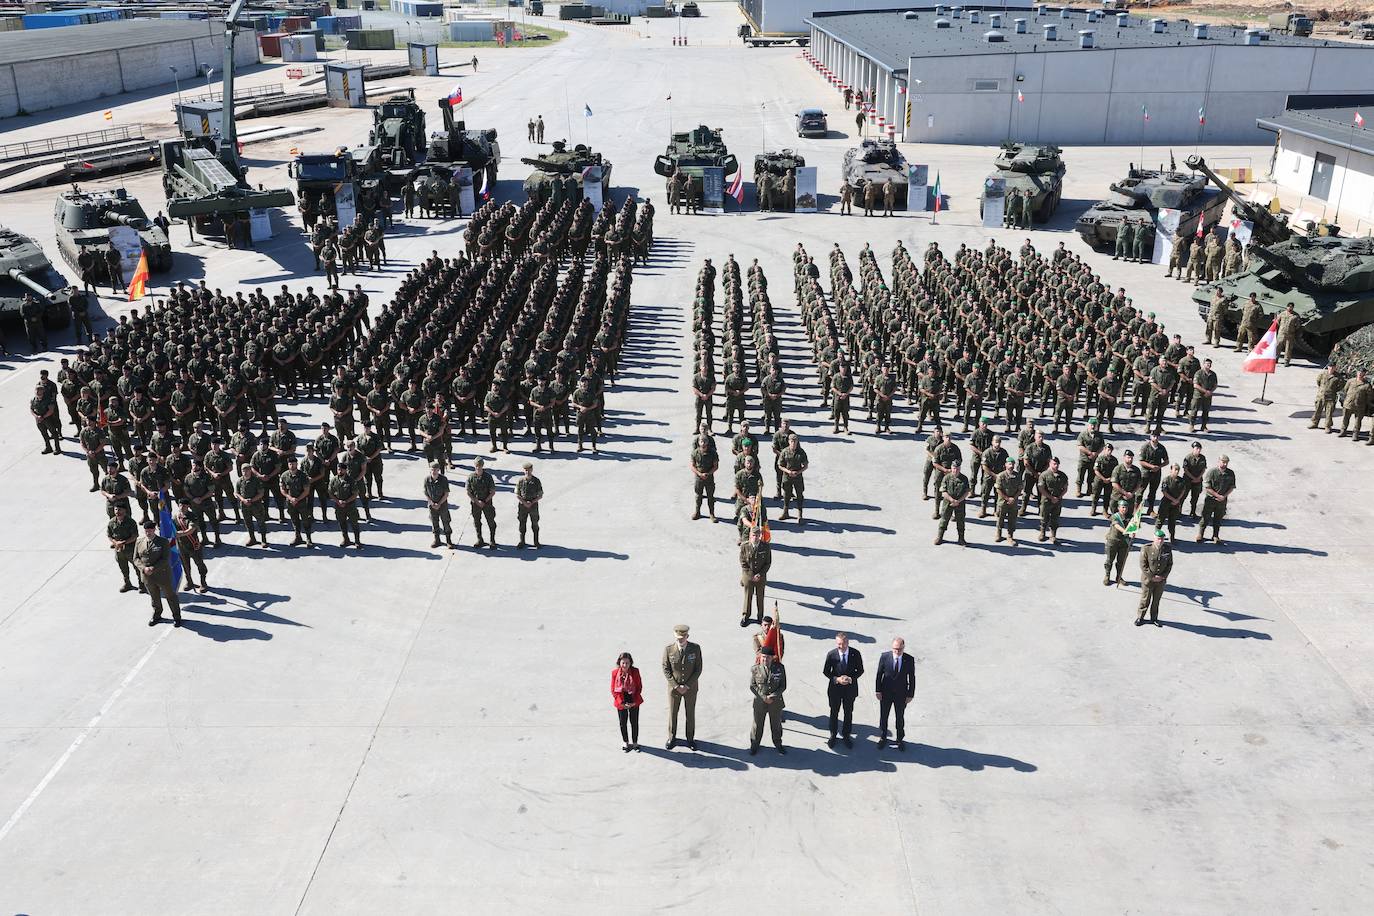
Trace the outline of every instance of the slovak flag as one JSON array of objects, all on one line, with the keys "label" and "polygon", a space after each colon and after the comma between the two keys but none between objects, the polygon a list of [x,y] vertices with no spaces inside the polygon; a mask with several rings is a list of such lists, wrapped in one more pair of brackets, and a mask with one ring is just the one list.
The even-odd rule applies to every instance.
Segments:
[{"label": "slovak flag", "polygon": [[1024,96],[1022,91],[1019,88],[1017,91],[1017,99],[1018,103],[1024,103]]},{"label": "slovak flag", "polygon": [[1276,342],[1278,323],[1279,319],[1275,318],[1268,330],[1244,361],[1243,368],[1244,372],[1259,373],[1273,373],[1276,369],[1277,353]]},{"label": "slovak flag", "polygon": [[736,200],[737,205],[742,205],[743,195],[743,183],[742,179],[743,169],[738,169],[727,191],[730,196]]},{"label": "slovak flag", "polygon": [[1356,110],[1354,117],[1354,122],[1355,126],[1360,127],[1364,127],[1364,119],[1360,113]]},{"label": "slovak flag", "polygon": [[455,85],[447,97],[447,99],[450,105],[457,105],[462,103],[463,97],[461,85]]},{"label": "slovak flag", "polygon": [[1142,104],[1142,109],[1143,121],[1147,122],[1151,119],[1146,105]]},{"label": "slovak flag", "polygon": [[1198,110],[1198,120],[1200,125],[1205,125],[1205,108],[1201,106]]}]

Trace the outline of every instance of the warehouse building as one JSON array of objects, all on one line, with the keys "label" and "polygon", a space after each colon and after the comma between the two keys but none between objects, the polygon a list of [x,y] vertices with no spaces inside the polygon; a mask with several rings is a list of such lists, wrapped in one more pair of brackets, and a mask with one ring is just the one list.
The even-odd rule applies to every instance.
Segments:
[{"label": "warehouse building", "polygon": [[1346,96],[1310,95],[1290,97],[1282,113],[1257,119],[1259,128],[1276,133],[1276,146],[1271,175],[1283,199],[1295,211],[1295,219],[1331,220],[1340,223],[1347,234],[1364,235],[1374,230],[1374,95]]},{"label": "warehouse building", "polygon": [[1013,137],[1029,141],[1107,145],[1227,143],[1262,143],[1267,139],[1255,120],[1283,109],[1287,96],[1300,93],[1353,94],[1374,86],[1374,48],[1179,20],[1149,19],[1103,10],[1039,6],[1025,11],[945,6],[879,12],[817,13],[808,18],[812,56],[840,82],[876,93],[874,120],[880,117],[908,141],[988,145]]},{"label": "warehouse building", "polygon": [[[198,75],[203,64],[220,70],[224,54],[224,24],[207,21],[155,20],[122,21],[20,32],[0,32],[0,119],[173,83],[173,66],[182,80]],[[234,44],[237,65],[245,67],[258,63],[258,50],[252,33],[246,33]]]}]

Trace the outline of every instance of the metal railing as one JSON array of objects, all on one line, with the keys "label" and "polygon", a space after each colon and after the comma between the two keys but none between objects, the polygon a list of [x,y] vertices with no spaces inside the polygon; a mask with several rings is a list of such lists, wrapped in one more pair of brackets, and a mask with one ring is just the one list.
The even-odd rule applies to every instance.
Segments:
[{"label": "metal railing", "polygon": [[[269,84],[261,86],[245,88],[235,87],[234,98],[236,104],[251,99],[285,94],[285,87],[281,84]],[[194,96],[187,97],[188,102],[195,103],[220,100],[222,93],[222,87],[218,89],[212,89]]]},{"label": "metal railing", "polygon": [[59,153],[128,140],[137,140],[143,137],[141,129],[127,126],[91,132],[80,133],[0,145],[0,161],[7,161],[52,153]]}]

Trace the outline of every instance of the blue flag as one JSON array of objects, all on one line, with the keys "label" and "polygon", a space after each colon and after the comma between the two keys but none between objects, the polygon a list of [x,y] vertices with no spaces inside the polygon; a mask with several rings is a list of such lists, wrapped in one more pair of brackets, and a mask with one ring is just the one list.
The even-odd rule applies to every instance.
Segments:
[{"label": "blue flag", "polygon": [[176,527],[172,517],[170,506],[171,502],[167,493],[164,489],[159,495],[159,535],[167,539],[170,544],[170,554],[169,561],[174,593],[179,591],[183,572],[176,537]]}]

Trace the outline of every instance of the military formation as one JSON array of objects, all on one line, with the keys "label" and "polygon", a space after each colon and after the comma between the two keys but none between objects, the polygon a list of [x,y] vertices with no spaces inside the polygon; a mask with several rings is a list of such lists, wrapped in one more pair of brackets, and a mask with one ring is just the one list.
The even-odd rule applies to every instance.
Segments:
[{"label": "military formation", "polygon": [[323,271],[330,289],[339,289],[342,275],[359,273],[360,269],[380,270],[387,262],[385,239],[386,218],[379,212],[370,223],[359,213],[352,224],[340,230],[336,219],[330,215],[314,221],[307,218],[306,227],[310,235],[310,245],[314,258],[316,271]]}]

